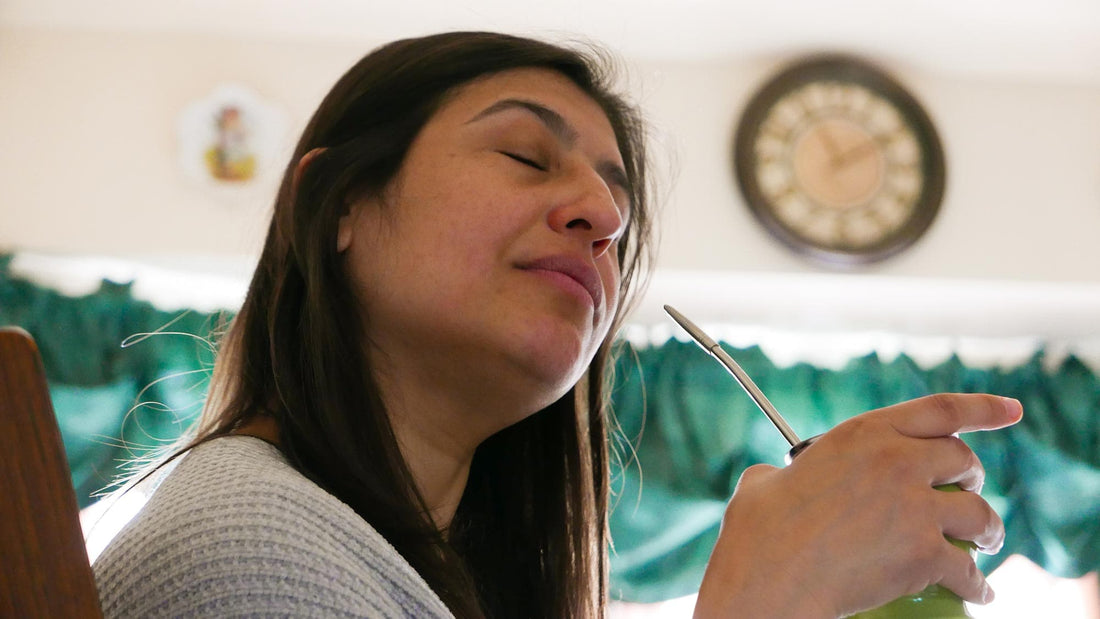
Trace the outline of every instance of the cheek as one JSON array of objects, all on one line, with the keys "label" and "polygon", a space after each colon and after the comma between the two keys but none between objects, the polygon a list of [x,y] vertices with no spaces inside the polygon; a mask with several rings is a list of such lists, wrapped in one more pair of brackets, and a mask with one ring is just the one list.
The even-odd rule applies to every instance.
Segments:
[{"label": "cheek", "polygon": [[617,307],[621,290],[621,269],[615,257],[612,257],[604,271],[603,278],[608,305],[609,313]]},{"label": "cheek", "polygon": [[621,283],[619,265],[615,262],[610,262],[608,266],[600,268],[602,277],[605,296],[604,307],[600,322],[596,327],[598,332],[596,334],[601,341],[606,337],[615,318],[621,301]]},{"label": "cheek", "polygon": [[422,242],[437,244],[440,249],[449,247],[455,250],[466,249],[471,252],[479,245],[505,236],[515,227],[522,208],[515,200],[515,195],[490,178],[479,177],[477,169],[455,174],[427,185],[432,189],[405,196],[405,204],[396,206],[403,209],[403,215],[408,221],[408,227],[417,229],[415,236]]}]

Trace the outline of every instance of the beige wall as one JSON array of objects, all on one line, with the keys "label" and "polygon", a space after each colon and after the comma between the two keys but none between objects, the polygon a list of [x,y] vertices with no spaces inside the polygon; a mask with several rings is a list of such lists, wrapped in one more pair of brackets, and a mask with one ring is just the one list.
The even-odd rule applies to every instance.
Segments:
[{"label": "beige wall", "polygon": [[[866,272],[885,275],[992,278],[1100,282],[1100,84],[1082,85],[969,81],[910,72],[904,67],[892,67],[895,73],[918,96],[934,119],[945,144],[948,166],[948,187],[940,215],[925,237],[911,250]],[[689,67],[660,67],[646,102],[659,123],[674,135],[680,171],[666,229],[665,266],[787,272],[812,270],[762,234],[744,207],[730,175],[729,144],[738,109],[775,66],[773,62],[741,62]]]},{"label": "beige wall", "polygon": [[[290,133],[297,133],[329,86],[357,57],[359,50],[318,44],[308,46],[199,37],[0,31],[0,184],[4,191],[0,210],[0,246],[126,255],[211,253],[237,255],[257,251],[275,183],[269,181],[247,191],[217,191],[185,178],[177,162],[176,122],[184,107],[226,82],[242,83],[283,108],[290,120]],[[293,144],[288,137],[284,158]]]},{"label": "beige wall", "polygon": [[[176,157],[176,122],[184,107],[226,81],[244,84],[286,111],[290,131],[284,151],[328,86],[369,47],[174,35],[102,34],[21,30],[0,32],[0,248],[131,256],[249,257],[258,250],[274,185],[272,177],[245,192],[218,192],[184,178]],[[926,104],[946,145],[949,170],[948,190],[939,218],[922,241],[906,253],[859,273],[906,282],[929,280],[1061,282],[1097,292],[1100,279],[1100,83],[1015,83],[928,74],[905,66],[887,66]],[[730,172],[729,144],[738,109],[783,58],[746,58],[698,64],[630,62],[629,85],[655,125],[657,155],[677,171],[675,181],[665,180],[666,201],[660,266],[667,270],[807,276],[827,281],[832,275],[791,255],[763,232],[743,206]],[[848,275],[845,282],[883,281]]]},{"label": "beige wall", "polygon": [[[183,108],[224,82],[242,82],[287,111],[293,135],[331,83],[367,47],[194,37],[19,31],[0,32],[0,246],[124,255],[159,253],[247,254],[256,250],[272,190],[270,181],[247,192],[217,192],[183,178],[176,157],[176,121]],[[1100,282],[1100,84],[1018,83],[970,81],[911,72],[905,67],[891,67],[925,104],[939,128],[948,152],[949,186],[940,217],[923,240],[910,251],[869,271],[878,274]],[[658,154],[674,160],[679,173],[667,202],[662,265],[673,268],[794,272],[817,271],[772,242],[750,218],[731,179],[728,149],[738,109],[777,63],[777,58],[694,64],[633,63],[629,81],[659,132]]]}]

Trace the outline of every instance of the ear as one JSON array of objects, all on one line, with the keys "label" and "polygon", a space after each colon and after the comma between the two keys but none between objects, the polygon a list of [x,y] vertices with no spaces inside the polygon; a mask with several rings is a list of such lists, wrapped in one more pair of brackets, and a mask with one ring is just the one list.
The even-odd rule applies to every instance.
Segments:
[{"label": "ear", "polygon": [[316,157],[325,151],[328,147],[319,147],[311,150],[302,156],[295,167],[292,177],[292,194],[296,194],[298,189],[299,184],[301,177],[308,166]]},{"label": "ear", "polygon": [[[345,251],[350,245],[354,220],[353,214],[357,210],[352,207],[346,215],[339,217],[336,247],[338,253]],[[292,177],[292,193],[297,193],[299,183],[302,176],[307,168],[314,159],[325,151],[328,147],[318,147],[311,150],[301,157],[294,169]]]},{"label": "ear", "polygon": [[339,218],[336,239],[336,249],[337,253],[342,253],[350,247],[357,217],[363,207],[361,204],[352,204],[348,206],[347,213]]}]

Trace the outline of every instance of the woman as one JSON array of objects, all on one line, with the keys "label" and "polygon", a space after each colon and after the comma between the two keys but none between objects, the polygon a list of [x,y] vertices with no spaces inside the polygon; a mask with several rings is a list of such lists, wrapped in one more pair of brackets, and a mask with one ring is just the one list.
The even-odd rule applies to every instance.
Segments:
[{"label": "woman", "polygon": [[[484,33],[453,33],[392,43],[366,56],[335,85],[305,130],[282,182],[264,249],[246,299],[223,342],[198,435],[142,511],[94,565],[105,612],[118,616],[256,614],[337,616],[582,617],[603,615],[606,592],[608,471],[604,368],[631,283],[645,262],[649,233],[642,126],[634,112],[610,90],[599,64],[578,52],[527,39]],[[759,467],[747,473],[731,505],[700,594],[700,614],[832,616],[879,604],[904,591],[937,581],[976,601],[984,596],[983,582],[966,553],[942,553],[943,533],[995,547],[1004,535],[999,520],[973,492],[943,499],[931,483],[980,485],[981,467],[952,432],[1005,425],[1019,417],[1018,406],[990,396],[940,396],[862,415],[824,437],[784,471]],[[892,518],[890,530],[850,552],[860,526]],[[851,499],[827,500],[842,485]]]}]

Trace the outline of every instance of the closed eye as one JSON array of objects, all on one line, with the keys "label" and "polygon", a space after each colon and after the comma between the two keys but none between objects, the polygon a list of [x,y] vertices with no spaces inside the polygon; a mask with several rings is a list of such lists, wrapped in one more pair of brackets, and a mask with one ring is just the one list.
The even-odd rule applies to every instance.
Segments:
[{"label": "closed eye", "polygon": [[547,168],[535,161],[514,153],[505,151],[499,151],[504,155],[520,163],[538,170],[546,172]]}]

